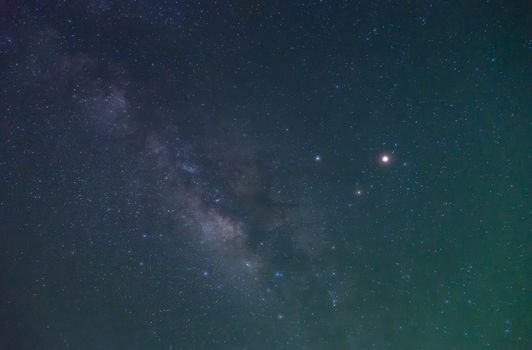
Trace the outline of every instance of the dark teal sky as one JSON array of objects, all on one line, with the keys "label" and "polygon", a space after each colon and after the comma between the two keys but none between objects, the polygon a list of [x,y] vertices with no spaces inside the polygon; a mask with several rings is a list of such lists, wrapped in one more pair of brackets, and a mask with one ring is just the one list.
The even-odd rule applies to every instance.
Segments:
[{"label": "dark teal sky", "polygon": [[237,2],[123,1],[101,0],[60,2],[0,0],[0,348],[9,350],[52,349],[108,350],[235,349],[531,349],[531,205],[532,10],[525,2],[370,2],[305,1]]}]

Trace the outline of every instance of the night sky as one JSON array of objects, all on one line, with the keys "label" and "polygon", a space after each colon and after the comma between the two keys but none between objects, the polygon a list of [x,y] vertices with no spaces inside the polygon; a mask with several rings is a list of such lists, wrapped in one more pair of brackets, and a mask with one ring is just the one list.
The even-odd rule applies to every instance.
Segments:
[{"label": "night sky", "polygon": [[0,350],[319,349],[532,349],[532,200],[532,6],[526,1],[297,1],[123,1],[115,0],[30,1],[0,0]]}]

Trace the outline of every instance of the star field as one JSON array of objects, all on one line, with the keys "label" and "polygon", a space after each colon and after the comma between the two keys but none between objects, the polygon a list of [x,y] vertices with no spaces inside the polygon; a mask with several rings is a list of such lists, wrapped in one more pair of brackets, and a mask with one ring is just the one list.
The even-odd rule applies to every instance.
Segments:
[{"label": "star field", "polygon": [[6,1],[0,5],[0,349],[16,350],[43,349],[168,349],[532,349],[530,272],[531,216],[532,10],[526,2],[443,2],[338,1],[206,2],[98,0],[78,1]]}]

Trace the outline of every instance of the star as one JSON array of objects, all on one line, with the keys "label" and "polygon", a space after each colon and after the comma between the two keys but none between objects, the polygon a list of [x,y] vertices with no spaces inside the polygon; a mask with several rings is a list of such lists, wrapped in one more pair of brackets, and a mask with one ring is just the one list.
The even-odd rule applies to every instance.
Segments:
[{"label": "star", "polygon": [[317,162],[321,161],[321,156],[320,155],[316,155],[314,158],[315,161]]},{"label": "star", "polygon": [[387,165],[391,163],[391,156],[388,154],[385,153],[380,156],[379,161],[381,165]]}]

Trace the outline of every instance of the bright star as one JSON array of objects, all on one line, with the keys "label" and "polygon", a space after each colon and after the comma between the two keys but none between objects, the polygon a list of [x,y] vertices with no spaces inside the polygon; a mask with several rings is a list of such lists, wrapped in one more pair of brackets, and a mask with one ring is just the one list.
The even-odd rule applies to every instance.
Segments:
[{"label": "bright star", "polygon": [[391,156],[387,154],[382,154],[379,159],[381,164],[383,165],[387,165],[390,164],[391,160]]}]

